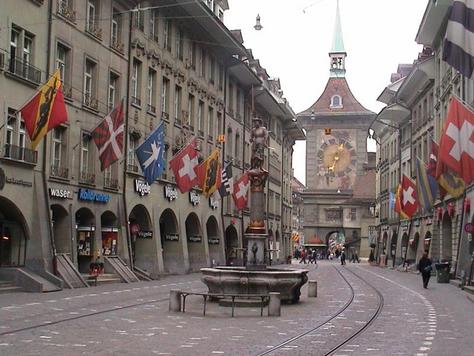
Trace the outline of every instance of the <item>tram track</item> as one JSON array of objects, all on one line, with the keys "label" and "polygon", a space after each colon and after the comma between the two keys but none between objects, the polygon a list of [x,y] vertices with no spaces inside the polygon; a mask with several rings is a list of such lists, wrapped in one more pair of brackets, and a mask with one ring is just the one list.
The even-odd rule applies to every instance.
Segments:
[{"label": "tram track", "polygon": [[58,324],[99,315],[111,312],[122,310],[145,305],[164,302],[169,300],[168,296],[164,298],[149,300],[131,304],[123,306],[116,307],[79,315],[77,315],[53,321],[47,321],[42,323],[6,331],[0,332],[0,337],[15,334],[22,332]]},{"label": "tram track", "polygon": [[[307,335],[313,333],[326,325],[343,313],[353,304],[355,296],[355,291],[351,284],[348,280],[337,267],[333,266],[339,275],[350,288],[351,294],[347,301],[335,314],[306,331],[290,338],[279,344],[257,355],[260,356],[268,355],[283,349],[284,348],[301,339]],[[331,355],[361,334],[376,320],[382,309],[384,302],[383,295],[371,284],[349,269],[344,269],[344,271],[348,271],[366,284],[372,289],[374,290],[378,297],[379,301],[376,311],[363,326],[354,333],[340,342],[329,350],[321,355],[327,356]]]}]

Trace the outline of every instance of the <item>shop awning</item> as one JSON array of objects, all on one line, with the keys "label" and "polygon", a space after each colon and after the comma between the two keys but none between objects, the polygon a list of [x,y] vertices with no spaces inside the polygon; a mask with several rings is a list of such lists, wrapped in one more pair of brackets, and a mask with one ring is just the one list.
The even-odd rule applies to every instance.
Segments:
[{"label": "shop awning", "polygon": [[393,125],[398,126],[407,118],[410,116],[410,110],[404,106],[397,103],[393,103],[395,104],[388,105],[381,110],[377,116],[376,120],[384,122],[388,121]]}]

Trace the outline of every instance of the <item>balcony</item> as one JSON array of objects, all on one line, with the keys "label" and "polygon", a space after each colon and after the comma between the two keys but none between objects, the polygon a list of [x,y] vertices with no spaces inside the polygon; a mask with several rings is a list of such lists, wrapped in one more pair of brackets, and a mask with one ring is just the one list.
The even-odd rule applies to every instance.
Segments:
[{"label": "balcony", "polygon": [[181,118],[176,117],[174,120],[174,124],[178,126],[182,126],[182,122]]},{"label": "balcony", "polygon": [[60,165],[53,165],[51,166],[50,175],[52,177],[64,179],[68,179],[68,176],[69,172],[68,168],[59,166]]},{"label": "balcony", "polygon": [[8,69],[7,69],[9,73],[15,76],[28,81],[35,84],[35,85],[39,85],[41,81],[41,71],[37,68],[28,63],[25,62],[19,58],[10,58],[9,63]]},{"label": "balcony", "polygon": [[140,98],[133,96],[131,96],[131,104],[136,106],[141,107],[141,102]]},{"label": "balcony", "polygon": [[71,8],[69,3],[64,1],[58,0],[57,3],[57,14],[69,21],[75,24],[76,22],[76,12],[71,9]]},{"label": "balcony", "polygon": [[94,185],[95,181],[95,174],[83,171],[81,171],[79,177],[79,183],[87,185]]},{"label": "balcony", "polygon": [[104,181],[104,188],[116,190],[118,190],[118,179],[110,178],[105,178]]},{"label": "balcony", "polygon": [[202,130],[198,130],[198,137],[203,138],[204,138],[204,132]]},{"label": "balcony", "polygon": [[9,144],[5,144],[4,148],[3,157],[4,158],[16,161],[19,161],[35,165],[37,162],[37,152],[27,148]]},{"label": "balcony", "polygon": [[88,108],[93,110],[96,111],[98,110],[98,100],[90,95],[92,94],[85,93],[84,96],[83,101],[83,105]]},{"label": "balcony", "polygon": [[169,114],[167,112],[163,111],[161,117],[162,120],[169,122]]},{"label": "balcony", "polygon": [[147,104],[147,112],[152,114],[156,114],[156,107],[150,104]]},{"label": "balcony", "polygon": [[95,21],[88,21],[86,24],[86,32],[90,34],[97,39],[101,41],[102,39],[102,29],[98,27]]},{"label": "balcony", "polygon": [[127,163],[127,171],[135,173],[138,173],[139,169],[138,171],[138,166],[134,165],[136,164],[129,163],[128,165]]}]

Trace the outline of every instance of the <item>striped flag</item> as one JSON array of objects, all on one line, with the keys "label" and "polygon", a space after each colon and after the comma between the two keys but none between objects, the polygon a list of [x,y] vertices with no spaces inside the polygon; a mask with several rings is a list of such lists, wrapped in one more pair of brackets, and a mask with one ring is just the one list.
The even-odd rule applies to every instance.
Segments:
[{"label": "striped flag", "polygon": [[452,5],[447,26],[446,35],[444,40],[443,53],[443,60],[445,61],[468,78],[472,78],[474,69],[474,0],[455,0]]},{"label": "striped flag", "polygon": [[417,189],[417,193],[420,206],[426,211],[430,211],[434,204],[436,198],[437,192],[437,184],[436,179],[432,176],[428,175],[424,162],[418,157],[416,157],[416,163]]},{"label": "striped flag", "polygon": [[233,179],[232,166],[231,162],[227,162],[223,168],[221,172],[221,184],[219,188],[218,187],[219,197],[222,198],[229,195],[233,193]]}]

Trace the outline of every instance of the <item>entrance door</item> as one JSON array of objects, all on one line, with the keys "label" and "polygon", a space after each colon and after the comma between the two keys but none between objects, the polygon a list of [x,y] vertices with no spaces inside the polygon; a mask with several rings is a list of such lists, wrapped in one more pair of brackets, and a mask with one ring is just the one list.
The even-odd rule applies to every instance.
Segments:
[{"label": "entrance door", "polygon": [[10,266],[11,264],[11,246],[12,236],[9,230],[4,224],[0,222],[0,266]]},{"label": "entrance door", "polygon": [[7,221],[0,221],[0,266],[22,266],[25,262],[25,240],[23,230],[20,225],[15,222]]}]

